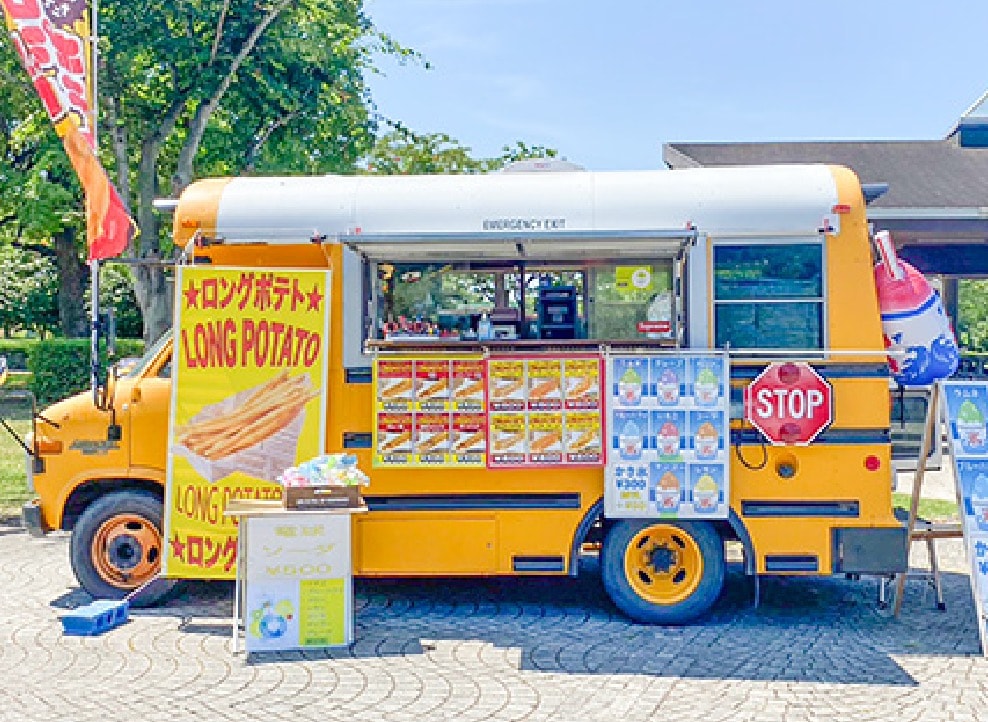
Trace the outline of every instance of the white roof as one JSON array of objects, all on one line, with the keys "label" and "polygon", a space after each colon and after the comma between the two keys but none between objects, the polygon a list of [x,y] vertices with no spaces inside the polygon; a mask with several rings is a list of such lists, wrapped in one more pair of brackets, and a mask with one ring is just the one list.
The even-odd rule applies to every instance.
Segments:
[{"label": "white roof", "polygon": [[229,242],[299,243],[317,236],[353,245],[369,255],[382,258],[397,252],[419,256],[462,254],[504,258],[531,255],[541,258],[578,252],[591,256],[595,250],[629,254],[675,255],[690,228],[714,236],[793,236],[815,234],[838,200],[833,173],[824,165],[778,165],[771,166],[620,172],[503,173],[482,175],[276,177],[234,179],[224,187],[219,203],[215,233]]}]

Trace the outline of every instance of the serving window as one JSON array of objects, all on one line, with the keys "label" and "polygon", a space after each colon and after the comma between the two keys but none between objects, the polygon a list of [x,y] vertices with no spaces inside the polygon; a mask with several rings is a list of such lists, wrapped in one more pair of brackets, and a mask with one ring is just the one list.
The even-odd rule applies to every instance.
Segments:
[{"label": "serving window", "polygon": [[[368,309],[370,317],[365,325],[373,339],[429,338],[470,341],[483,334],[488,320],[494,340],[553,339],[639,340],[646,338],[671,338],[673,306],[671,259],[621,263],[579,263],[527,264],[486,262],[482,263],[378,263],[372,277],[376,281]],[[658,322],[658,326],[641,326],[648,321]]]}]

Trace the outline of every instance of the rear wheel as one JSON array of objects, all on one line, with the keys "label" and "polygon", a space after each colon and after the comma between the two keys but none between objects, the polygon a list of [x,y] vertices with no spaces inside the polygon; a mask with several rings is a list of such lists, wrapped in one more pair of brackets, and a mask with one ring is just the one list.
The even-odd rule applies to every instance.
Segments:
[{"label": "rear wheel", "polygon": [[[139,491],[119,491],[102,496],[85,509],[73,528],[70,547],[70,559],[75,576],[85,590],[95,598],[120,599],[155,577],[160,572],[162,555],[164,551],[161,532],[163,511],[161,500],[149,492]],[[155,594],[142,595],[142,604],[153,604],[170,591],[171,585],[162,584]]]},{"label": "rear wheel", "polygon": [[681,624],[695,619],[709,610],[716,601],[724,585],[725,571],[724,543],[716,529],[707,522],[640,520],[621,520],[612,525],[603,544],[602,575],[605,588],[617,607],[636,621],[655,624]]}]

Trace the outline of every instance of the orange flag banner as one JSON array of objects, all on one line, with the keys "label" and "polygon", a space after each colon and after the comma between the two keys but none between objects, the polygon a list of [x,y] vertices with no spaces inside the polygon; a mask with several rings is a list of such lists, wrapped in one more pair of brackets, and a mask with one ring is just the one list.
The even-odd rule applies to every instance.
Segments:
[{"label": "orange flag banner", "polygon": [[95,153],[90,99],[91,93],[89,54],[85,51],[90,33],[86,0],[0,0],[12,41],[60,137],[83,187],[86,197],[87,233],[90,260],[109,258],[121,254],[134,236],[136,227],[125,204],[110,182]]}]

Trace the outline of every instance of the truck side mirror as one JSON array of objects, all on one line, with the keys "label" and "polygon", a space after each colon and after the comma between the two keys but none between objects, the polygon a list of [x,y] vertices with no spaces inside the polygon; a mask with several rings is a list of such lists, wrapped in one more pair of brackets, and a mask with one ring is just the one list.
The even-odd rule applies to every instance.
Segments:
[{"label": "truck side mirror", "polygon": [[115,347],[116,335],[115,317],[114,310],[111,306],[110,308],[100,312],[100,331],[105,340],[106,346],[106,352],[109,357],[115,356],[116,351]]}]

